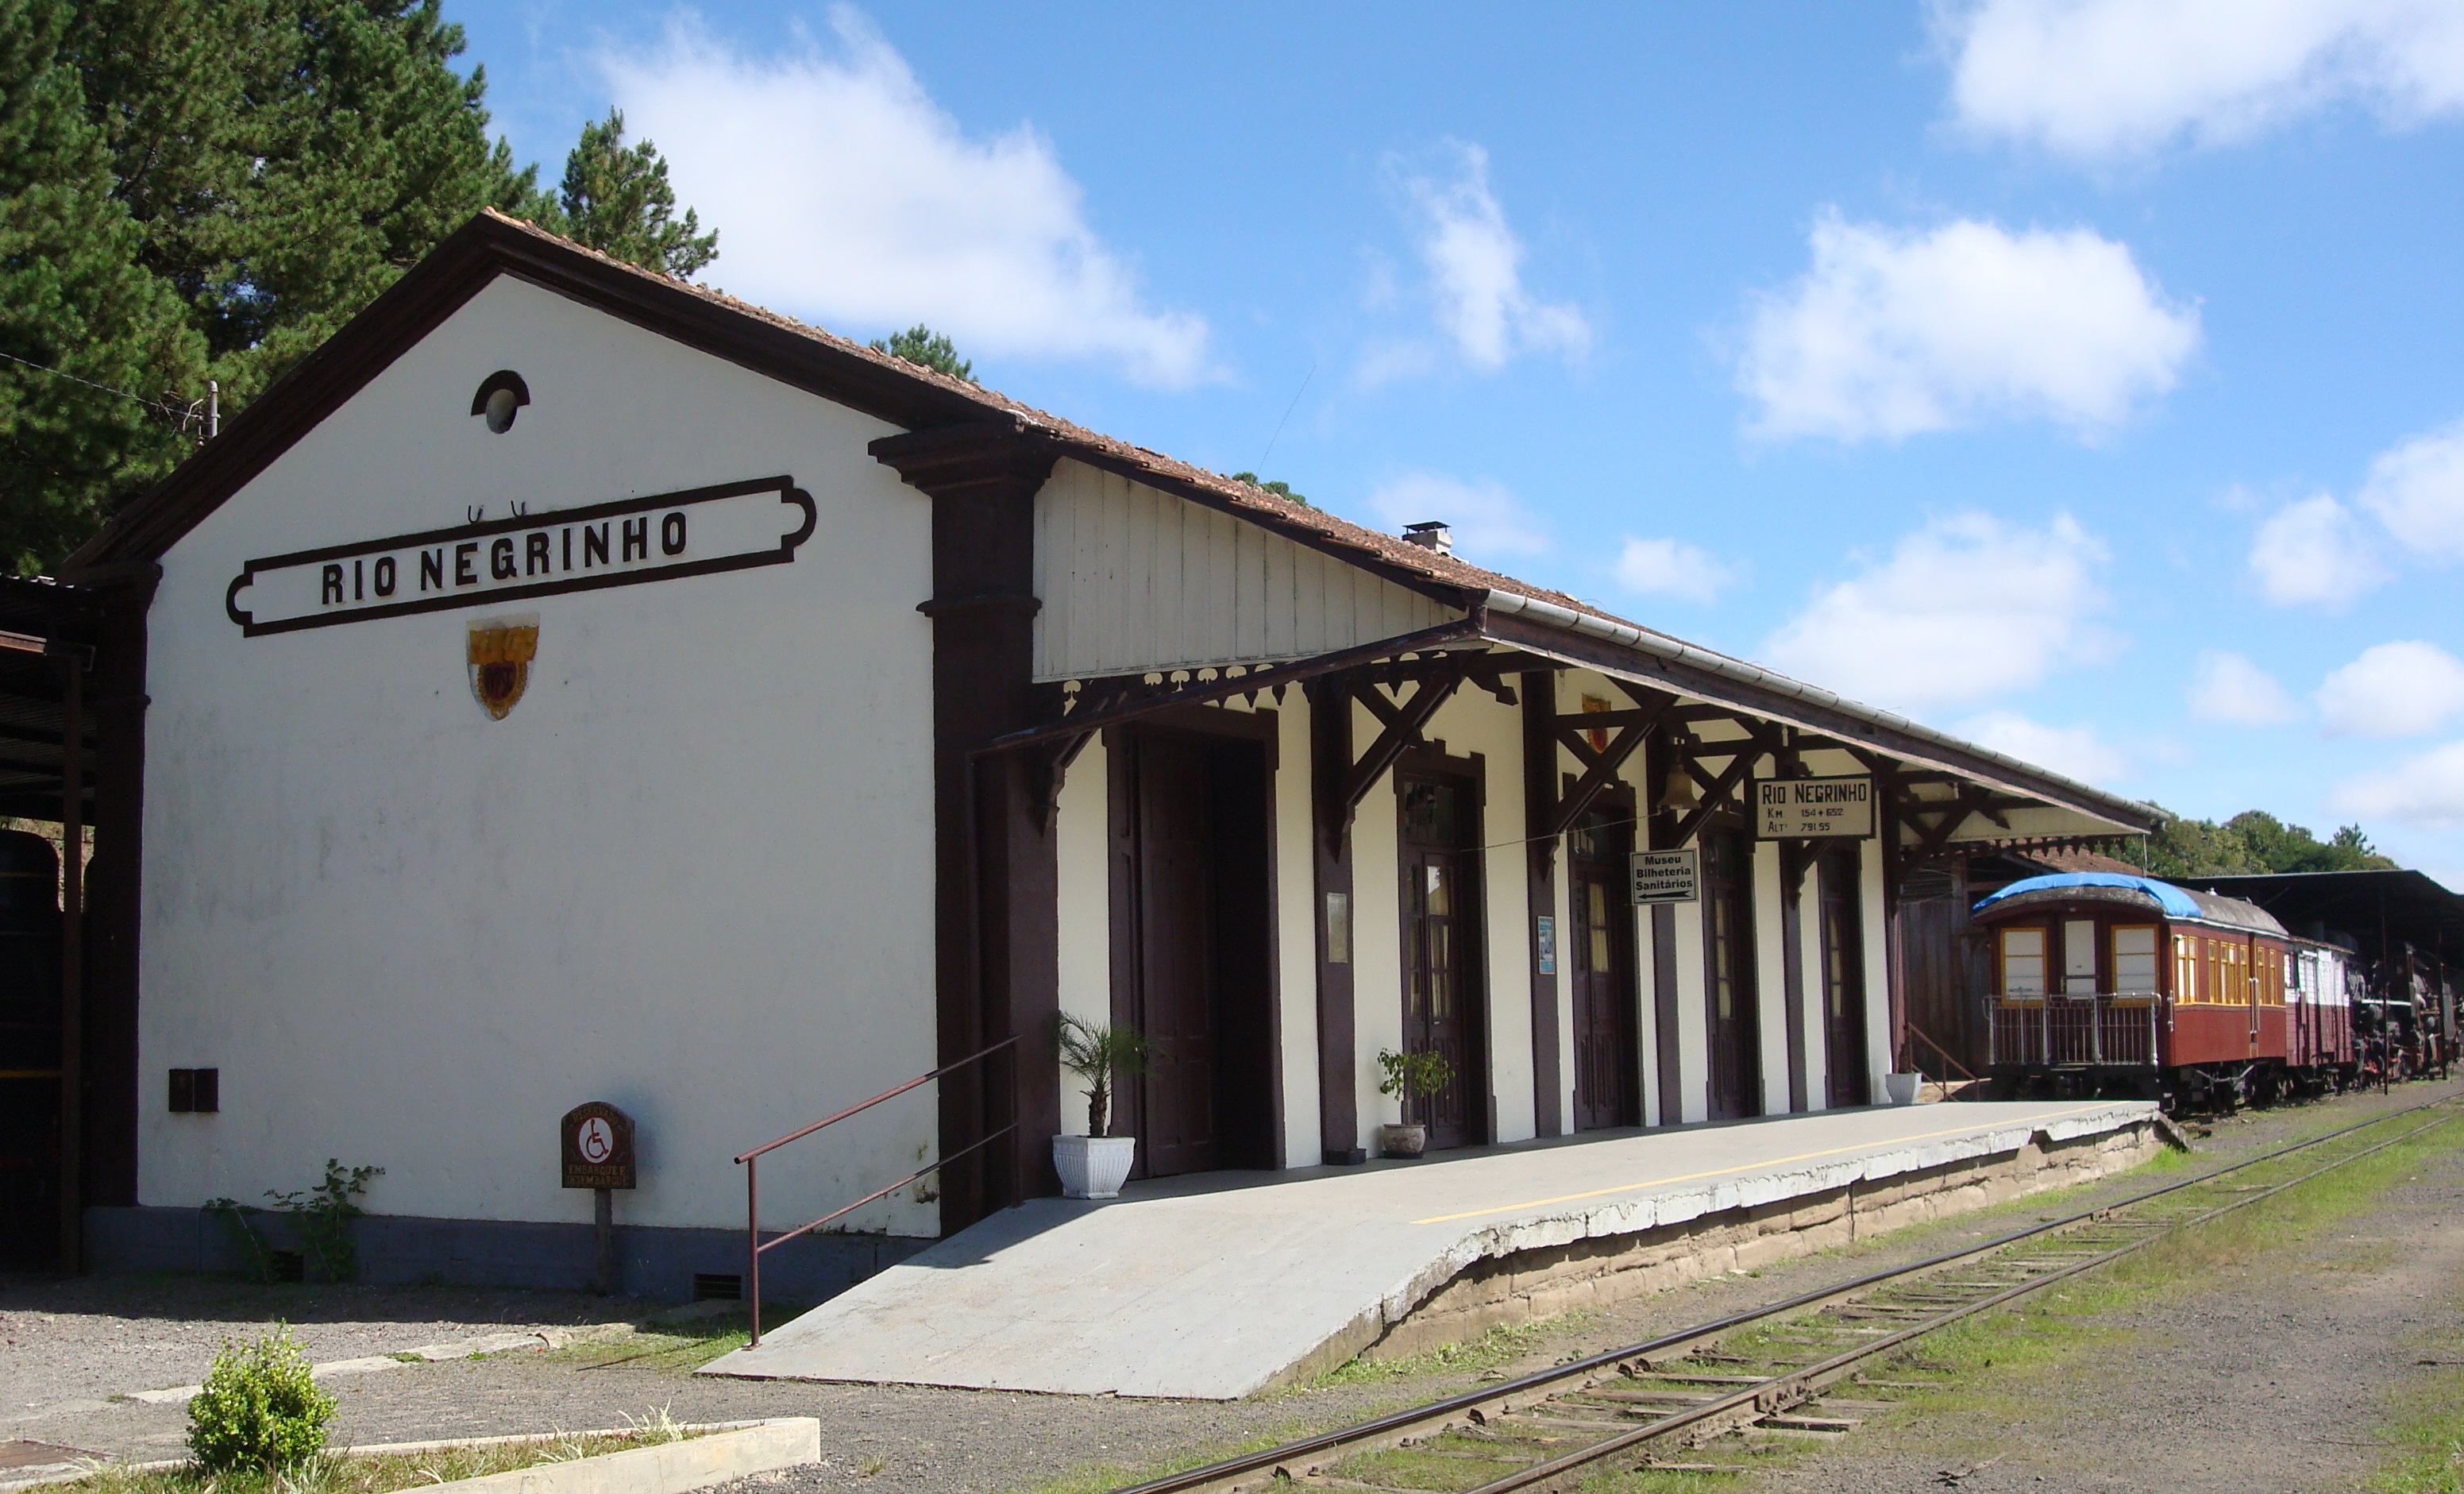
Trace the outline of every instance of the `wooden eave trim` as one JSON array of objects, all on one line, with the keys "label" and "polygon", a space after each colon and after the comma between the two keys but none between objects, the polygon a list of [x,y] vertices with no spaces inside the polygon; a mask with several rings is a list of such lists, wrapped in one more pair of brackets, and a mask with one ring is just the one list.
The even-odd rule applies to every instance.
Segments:
[{"label": "wooden eave trim", "polygon": [[512,276],[750,371],[907,428],[985,421],[998,413],[985,403],[878,365],[854,353],[661,279],[608,263],[484,214],[467,224],[228,422],[221,434],[123,511],[63,565],[62,576],[78,579],[102,564],[153,560],[501,275]]},{"label": "wooden eave trim", "polygon": [[[1760,688],[1674,660],[1549,626],[1516,614],[1488,613],[1484,629],[1490,639],[1567,663],[1629,677],[1777,723],[1811,731],[1847,747],[1883,752],[1905,762],[1948,772],[1969,782],[2021,796],[2033,805],[2055,806],[2123,827],[2119,833],[2153,831],[2154,822],[2123,815],[2117,806],[2092,806],[2079,802],[2068,790],[2009,771],[2008,766],[1955,750],[1947,744],[1913,737],[1846,711]],[[1705,743],[1705,756],[1715,755],[1728,743]]]}]

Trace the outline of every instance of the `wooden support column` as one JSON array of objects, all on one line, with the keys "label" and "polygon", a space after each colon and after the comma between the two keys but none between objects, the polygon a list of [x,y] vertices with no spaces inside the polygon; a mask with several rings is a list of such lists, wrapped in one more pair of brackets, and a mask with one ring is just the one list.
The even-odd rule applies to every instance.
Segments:
[{"label": "wooden support column", "polygon": [[1358,1131],[1354,978],[1351,805],[1343,802],[1342,789],[1352,768],[1352,690],[1342,676],[1324,676],[1306,683],[1311,736],[1313,913],[1317,956],[1317,1025],[1322,1161],[1336,1165],[1359,1164],[1367,1158]]},{"label": "wooden support column", "polygon": [[63,683],[61,912],[60,967],[62,1022],[60,1037],[60,1204],[58,1259],[61,1271],[75,1275],[83,1268],[82,1185],[84,1071],[83,1035],[84,1016],[82,912],[83,892],[84,760],[84,678],[87,668],[82,649],[73,648],[54,655]]},{"label": "wooden support column", "polygon": [[82,967],[82,1046],[81,1167],[63,1169],[64,1190],[77,1190],[78,1208],[63,1211],[80,1231],[82,1207],[136,1205],[141,1086],[138,1049],[140,903],[147,659],[147,612],[163,572],[149,561],[90,567],[67,579],[96,591],[99,609],[91,620],[96,646],[92,671],[83,683],[81,706],[95,739],[93,857],[78,889],[79,929],[64,933],[64,955],[72,939]]},{"label": "wooden support column", "polygon": [[1016,1119],[1011,1140],[952,1166],[941,1176],[941,1227],[951,1233],[1022,1198],[1056,1194],[1048,1139],[1059,1131],[1057,914],[1057,860],[1032,755],[977,752],[996,737],[1038,724],[1032,675],[1033,498],[1052,471],[1056,449],[1016,422],[997,421],[917,431],[873,441],[869,451],[932,499],[933,598],[918,605],[933,625],[936,1057],[948,1065],[1013,1034],[1021,1040],[1009,1055],[983,1060],[939,1084],[939,1154],[949,1155]]},{"label": "wooden support column", "polygon": [[[1564,1099],[1561,1075],[1557,962],[1562,956],[1564,931],[1555,929],[1555,868],[1562,826],[1556,824],[1558,734],[1553,670],[1534,670],[1521,674],[1522,736],[1526,814],[1526,854],[1529,899],[1526,941],[1530,966],[1530,1017],[1536,1135],[1551,1138],[1563,1133]],[[1543,964],[1543,919],[1551,934],[1545,942],[1551,957]]]},{"label": "wooden support column", "polygon": [[[1661,903],[1651,906],[1653,966],[1651,973],[1661,1124],[1674,1126],[1683,1121],[1682,1044],[1679,1011],[1681,992],[1676,945],[1677,911],[1674,904]],[[1646,747],[1646,783],[1638,845],[1650,849],[1678,848],[1671,836],[1676,817],[1662,805],[1665,785],[1679,757],[1666,733],[1655,733]]]},{"label": "wooden support column", "polygon": [[1888,1061],[1894,1070],[1903,1071],[1910,1066],[1903,1056],[1906,1048],[1906,965],[1902,910],[1903,897],[1903,853],[1895,768],[1887,762],[1875,763],[1877,828],[1882,846],[1881,855],[1886,980]]}]

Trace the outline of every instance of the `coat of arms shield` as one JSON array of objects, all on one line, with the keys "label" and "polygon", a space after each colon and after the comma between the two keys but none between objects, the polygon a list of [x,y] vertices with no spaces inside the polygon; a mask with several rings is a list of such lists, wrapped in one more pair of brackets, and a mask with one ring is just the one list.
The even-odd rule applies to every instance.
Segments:
[{"label": "coat of arms shield", "polygon": [[492,719],[504,719],[526,690],[529,667],[536,654],[539,629],[537,615],[473,622],[468,633],[468,663],[473,694]]}]

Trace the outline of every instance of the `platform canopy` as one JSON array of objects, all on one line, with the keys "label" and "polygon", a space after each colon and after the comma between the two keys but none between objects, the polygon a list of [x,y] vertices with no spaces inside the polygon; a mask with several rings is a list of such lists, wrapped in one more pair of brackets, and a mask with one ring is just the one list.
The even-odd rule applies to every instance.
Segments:
[{"label": "platform canopy", "polygon": [[[65,743],[70,734],[69,667],[90,667],[96,625],[94,599],[85,589],[46,579],[0,577],[0,815],[59,823],[64,817]],[[93,736],[89,702],[76,702],[80,751],[80,822],[90,824],[94,795]]]}]

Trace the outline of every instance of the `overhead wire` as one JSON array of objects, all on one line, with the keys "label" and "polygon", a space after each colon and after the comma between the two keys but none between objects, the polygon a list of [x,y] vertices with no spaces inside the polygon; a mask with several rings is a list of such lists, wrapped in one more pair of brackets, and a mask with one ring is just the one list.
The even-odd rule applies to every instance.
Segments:
[{"label": "overhead wire", "polygon": [[1,350],[0,358],[77,384],[137,403],[165,415],[180,420],[184,426],[194,417],[201,401],[185,407],[169,406],[128,391],[103,384]]}]

